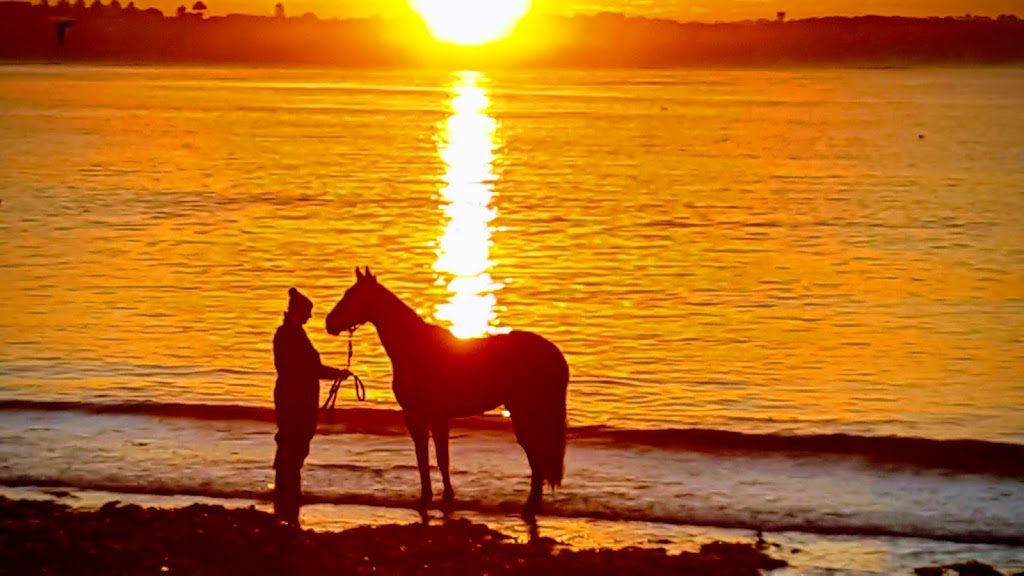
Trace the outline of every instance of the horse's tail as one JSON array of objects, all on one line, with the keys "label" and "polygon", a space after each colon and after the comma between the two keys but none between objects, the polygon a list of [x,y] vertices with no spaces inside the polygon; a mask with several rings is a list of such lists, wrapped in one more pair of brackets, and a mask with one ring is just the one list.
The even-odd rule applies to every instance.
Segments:
[{"label": "horse's tail", "polygon": [[552,440],[551,449],[547,455],[547,460],[543,466],[543,473],[544,479],[552,489],[560,486],[564,473],[564,460],[566,448],[567,419],[564,395],[558,419],[554,423],[554,429],[552,432]]},{"label": "horse's tail", "polygon": [[548,436],[544,444],[548,449],[544,451],[542,465],[544,481],[553,489],[560,486],[564,473],[564,462],[566,447],[567,425],[567,412],[566,407],[569,372],[568,365],[562,357],[563,371],[559,383],[560,394],[555,399],[552,416],[548,423],[549,429],[545,431]]}]

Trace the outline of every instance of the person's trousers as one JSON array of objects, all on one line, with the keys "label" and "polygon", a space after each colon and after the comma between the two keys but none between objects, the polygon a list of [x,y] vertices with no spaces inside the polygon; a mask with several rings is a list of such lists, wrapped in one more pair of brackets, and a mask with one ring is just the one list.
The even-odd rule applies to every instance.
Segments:
[{"label": "person's trousers", "polygon": [[299,437],[278,433],[275,437],[277,444],[274,465],[275,470],[274,511],[276,518],[291,523],[297,524],[301,497],[301,469],[309,452],[311,438],[303,436]]}]

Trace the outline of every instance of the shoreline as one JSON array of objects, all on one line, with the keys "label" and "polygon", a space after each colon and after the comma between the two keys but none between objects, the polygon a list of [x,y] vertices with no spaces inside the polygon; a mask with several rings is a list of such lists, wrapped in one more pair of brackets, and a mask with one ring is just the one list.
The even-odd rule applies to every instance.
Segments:
[{"label": "shoreline", "polygon": [[[960,566],[943,574],[1024,576],[1024,549],[911,539],[830,536],[780,532],[765,533],[691,526],[664,527],[642,522],[598,520],[581,522],[577,519],[542,516],[534,530],[517,517],[458,511],[446,519],[439,510],[431,510],[428,529],[445,538],[469,538],[460,545],[447,547],[446,556],[476,548],[479,539],[497,539],[503,547],[488,558],[520,557],[524,550],[545,549],[550,554],[569,554],[568,558],[592,557],[592,565],[574,567],[528,566],[518,572],[488,571],[495,575],[539,570],[544,573],[583,574],[669,573],[686,575],[692,573],[678,568],[689,562],[704,562],[710,558],[706,545],[721,541],[730,542],[724,563],[693,574],[769,574],[779,576],[910,574],[941,574],[934,569]],[[176,538],[188,538],[188,529],[224,538],[223,523],[237,517],[245,520],[231,531],[255,529],[272,520],[270,503],[257,500],[229,500],[188,496],[158,496],[94,491],[0,487],[0,550],[42,545],[56,556],[66,554],[67,525],[101,526],[114,530],[154,533],[146,522],[169,523],[163,529]],[[418,512],[411,509],[352,505],[308,504],[301,509],[302,533],[319,534],[329,540],[351,531],[382,535],[382,545],[409,548],[414,526],[423,528]],[[25,566],[11,553],[0,552],[0,573],[27,573],[80,574],[80,570],[61,571],[59,567]],[[12,506],[39,510],[36,537],[26,539],[23,522],[11,515]],[[754,551],[781,563],[781,569],[749,572]],[[156,568],[134,572],[132,567],[103,564],[95,573],[152,573]],[[99,549],[117,549],[145,544],[85,539]],[[482,573],[478,567],[460,564],[461,568],[416,573]],[[235,573],[221,570],[193,568],[189,573]],[[387,558],[393,574],[410,573]],[[486,558],[474,556],[464,562],[483,562]],[[351,566],[339,573],[362,573]],[[124,517],[110,516],[120,510],[127,510]],[[3,572],[17,565],[19,570]]]},{"label": "shoreline", "polygon": [[46,500],[11,500],[0,496],[0,566],[15,573],[79,574],[90,573],[149,574],[313,574],[334,573],[357,574],[522,574],[533,571],[548,574],[654,574],[752,576],[787,564],[763,552],[766,545],[717,541],[701,545],[698,552],[669,553],[663,548],[624,547],[574,550],[561,547],[551,538],[537,537],[526,543],[468,519],[358,526],[338,532],[303,529],[278,523],[270,514],[252,507],[234,508],[199,503],[177,508],[146,508],[112,501],[93,511]]}]

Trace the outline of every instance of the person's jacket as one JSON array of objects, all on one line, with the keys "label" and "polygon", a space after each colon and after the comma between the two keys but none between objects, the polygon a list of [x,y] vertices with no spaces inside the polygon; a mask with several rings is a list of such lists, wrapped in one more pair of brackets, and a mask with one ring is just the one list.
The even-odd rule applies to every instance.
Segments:
[{"label": "person's jacket", "polygon": [[276,331],[273,343],[275,367],[278,375],[274,391],[276,417],[279,431],[287,435],[310,438],[315,434],[319,404],[319,380],[330,378],[329,368],[322,365],[319,354],[310,341],[302,326],[285,321]]}]

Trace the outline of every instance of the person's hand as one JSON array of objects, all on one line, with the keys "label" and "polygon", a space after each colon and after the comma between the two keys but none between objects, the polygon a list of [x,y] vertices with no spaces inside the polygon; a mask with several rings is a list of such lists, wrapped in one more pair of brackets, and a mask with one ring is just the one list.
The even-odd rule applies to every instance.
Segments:
[{"label": "person's hand", "polygon": [[350,370],[346,369],[339,369],[335,368],[335,378],[344,380],[348,378],[351,374]]}]

